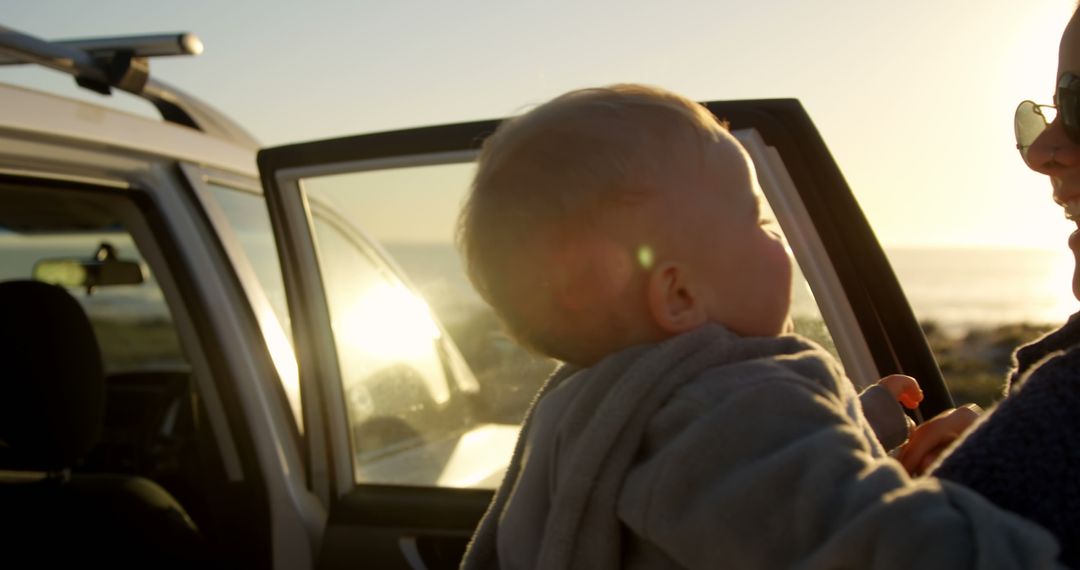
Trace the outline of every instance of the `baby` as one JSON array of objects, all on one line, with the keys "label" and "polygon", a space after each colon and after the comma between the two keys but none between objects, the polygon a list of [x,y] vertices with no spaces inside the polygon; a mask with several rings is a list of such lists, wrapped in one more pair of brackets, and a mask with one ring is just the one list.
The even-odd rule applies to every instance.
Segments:
[{"label": "baby", "polygon": [[[752,167],[743,148],[704,107],[670,92],[637,84],[571,92],[502,125],[485,143],[471,192],[459,220],[459,242],[473,283],[515,337],[526,346],[567,363],[548,382],[527,419],[508,473],[466,554],[465,568],[759,568],[806,567],[945,568],[1054,568],[1058,544],[1043,529],[996,508],[966,489],[932,479],[911,480],[899,464],[888,457],[864,417],[853,387],[830,356],[808,340],[790,333],[791,263],[783,241],[761,217]],[[908,378],[885,383],[910,406],[918,402],[917,387]]]}]

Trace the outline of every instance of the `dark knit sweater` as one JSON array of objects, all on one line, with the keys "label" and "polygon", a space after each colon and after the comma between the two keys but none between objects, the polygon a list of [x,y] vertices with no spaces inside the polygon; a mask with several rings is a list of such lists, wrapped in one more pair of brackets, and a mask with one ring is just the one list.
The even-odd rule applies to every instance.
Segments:
[{"label": "dark knit sweater", "polygon": [[1016,367],[1008,380],[1009,396],[981,420],[958,447],[954,448],[935,470],[933,476],[960,483],[980,493],[997,504],[1044,526],[1059,539],[1062,550],[1061,561],[1072,568],[1080,568],[1080,312],[1063,327],[1041,339],[1018,350],[1015,355]]}]

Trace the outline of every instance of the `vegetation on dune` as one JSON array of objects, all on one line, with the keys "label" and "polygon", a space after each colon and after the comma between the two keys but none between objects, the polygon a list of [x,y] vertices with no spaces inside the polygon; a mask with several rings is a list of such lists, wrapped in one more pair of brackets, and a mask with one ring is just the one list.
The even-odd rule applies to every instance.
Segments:
[{"label": "vegetation on dune", "polygon": [[1054,329],[1054,325],[1038,325],[1023,323],[968,328],[962,331],[951,331],[931,321],[921,323],[924,332],[954,399],[959,404],[973,402],[985,408],[1001,399],[1006,376],[1013,367],[1012,354],[1017,347],[1040,337]]}]

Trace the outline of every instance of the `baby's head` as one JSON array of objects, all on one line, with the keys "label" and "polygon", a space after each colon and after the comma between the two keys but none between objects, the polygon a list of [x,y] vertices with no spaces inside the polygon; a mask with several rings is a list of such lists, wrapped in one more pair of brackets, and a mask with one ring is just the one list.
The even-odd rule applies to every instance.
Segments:
[{"label": "baby's head", "polygon": [[628,346],[662,340],[713,321],[743,336],[773,336],[786,330],[790,303],[791,265],[781,239],[763,226],[752,180],[755,174],[744,150],[702,105],[663,90],[636,84],[572,91],[501,125],[484,145],[471,191],[459,220],[458,239],[472,282],[518,341],[544,354],[583,366]]}]

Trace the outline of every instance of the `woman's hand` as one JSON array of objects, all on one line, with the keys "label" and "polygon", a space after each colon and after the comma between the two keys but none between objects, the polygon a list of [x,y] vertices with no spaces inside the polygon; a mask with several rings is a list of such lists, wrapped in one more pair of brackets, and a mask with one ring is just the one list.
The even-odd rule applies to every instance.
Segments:
[{"label": "woman's hand", "polygon": [[982,414],[983,410],[977,404],[969,404],[945,411],[917,426],[913,431],[908,442],[902,448],[897,458],[912,476],[922,475],[947,447],[959,438]]}]

